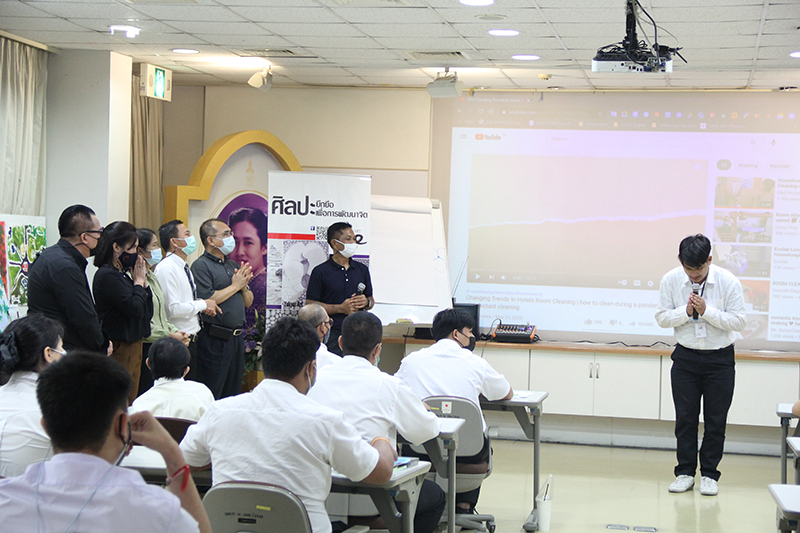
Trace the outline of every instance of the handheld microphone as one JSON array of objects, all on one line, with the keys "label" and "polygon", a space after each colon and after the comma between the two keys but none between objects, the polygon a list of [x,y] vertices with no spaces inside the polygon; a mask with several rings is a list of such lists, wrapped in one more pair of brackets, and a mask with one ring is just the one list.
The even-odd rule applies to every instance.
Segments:
[{"label": "handheld microphone", "polygon": [[[363,295],[364,292],[367,286],[363,283],[359,283],[357,287],[356,295],[358,296]],[[363,307],[359,309],[357,310],[359,311],[364,309]]]},{"label": "handheld microphone", "polygon": [[[693,282],[692,287],[692,293],[696,295],[699,294],[700,286],[699,284]],[[698,320],[698,313],[697,309],[694,309],[693,312],[692,316],[693,320]]]}]

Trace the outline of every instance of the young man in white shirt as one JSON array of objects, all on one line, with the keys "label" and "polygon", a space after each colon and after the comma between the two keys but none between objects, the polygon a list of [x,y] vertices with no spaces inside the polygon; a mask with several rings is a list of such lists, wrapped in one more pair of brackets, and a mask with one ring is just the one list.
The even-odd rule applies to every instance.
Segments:
[{"label": "young man in white shirt", "polygon": [[153,387],[137,398],[131,406],[131,412],[148,411],[158,417],[178,418],[197,421],[214,401],[214,397],[210,389],[202,383],[183,380],[190,369],[190,354],[188,348],[180,341],[171,337],[164,337],[154,342],[150,348],[146,364],[151,371],[155,380]]},{"label": "young man in white shirt", "polygon": [[262,342],[262,364],[266,378],[250,393],[226,398],[215,402],[197,424],[190,427],[180,446],[190,465],[198,467],[212,464],[213,485],[226,481],[257,481],[275,484],[290,490],[301,499],[308,513],[314,533],[330,533],[332,529],[324,504],[330,490],[332,467],[352,480],[375,484],[384,483],[390,479],[396,454],[386,439],[378,439],[369,445],[341,413],[305,397],[316,378],[316,351],[320,342],[313,329],[293,318],[284,317],[268,330]]},{"label": "young man in white shirt", "polygon": [[[154,271],[163,292],[167,318],[178,329],[188,334],[191,340],[189,347],[192,358],[192,366],[196,368],[196,337],[200,329],[199,312],[212,316],[221,310],[213,299],[202,299],[197,297],[196,285],[187,261],[189,256],[197,250],[198,244],[196,239],[181,220],[172,220],[159,227],[158,231],[160,243],[165,253],[164,258],[159,262]],[[193,377],[193,371],[189,379]]]},{"label": "young man in white shirt", "polygon": [[312,303],[306,305],[300,309],[297,318],[300,321],[304,322],[314,329],[320,340],[320,345],[316,357],[317,370],[335,363],[341,361],[341,356],[330,352],[326,346],[333,322],[325,310],[321,305]]},{"label": "young man in white shirt", "polygon": [[[50,437],[55,455],[50,460],[30,465],[22,476],[0,480],[0,513],[3,531],[136,531],[182,533],[211,532],[210,524],[179,447],[167,432],[149,412],[127,415],[127,400],[132,381],[128,372],[112,358],[88,352],[74,351],[52,364],[40,374],[37,386],[37,397],[41,408],[43,424]],[[160,453],[165,461],[167,473],[167,490],[146,484],[138,472],[116,466],[125,455],[132,440]]]},{"label": "young man in white shirt", "polygon": [[655,315],[657,323],[663,328],[672,327],[677,344],[672,354],[671,384],[676,416],[675,428],[677,464],[674,470],[676,479],[669,487],[670,492],[681,493],[693,489],[698,460],[697,438],[701,398],[704,418],[704,434],[699,454],[701,477],[701,495],[717,496],[720,473],[717,467],[723,455],[727,415],[733,397],[735,377],[734,341],[747,324],[742,285],[733,274],[712,264],[712,249],[710,239],[700,234],[684,238],[679,247],[680,266],[667,273],[661,281],[659,307]]},{"label": "young man in white shirt", "polygon": [[[513,398],[513,390],[503,375],[494,370],[488,362],[472,353],[475,345],[475,338],[472,331],[476,326],[472,317],[461,309],[447,309],[436,314],[431,329],[436,344],[410,354],[403,359],[396,376],[402,379],[420,399],[436,396],[454,396],[468,399],[480,409],[480,395],[491,401]],[[464,513],[473,512],[478,499],[480,488],[456,495],[457,512]],[[489,439],[485,436],[485,446],[478,455],[468,458],[458,457],[457,462],[465,464],[478,464],[487,462],[491,451]],[[486,427],[484,419],[483,426],[485,433]]]},{"label": "young man in white shirt", "polygon": [[[344,355],[338,362],[320,370],[315,386],[309,393],[309,397],[343,413],[346,420],[354,425],[361,435],[368,441],[381,437],[387,438],[396,449],[396,437],[398,432],[412,444],[419,445],[439,435],[439,422],[437,417],[427,410],[423,402],[398,378],[380,371],[377,367],[381,352],[382,326],[380,319],[366,310],[346,316],[342,324],[342,333],[339,341]],[[414,523],[414,532],[419,533],[431,533],[436,529],[446,502],[443,490],[433,482],[426,480],[421,488]]]}]

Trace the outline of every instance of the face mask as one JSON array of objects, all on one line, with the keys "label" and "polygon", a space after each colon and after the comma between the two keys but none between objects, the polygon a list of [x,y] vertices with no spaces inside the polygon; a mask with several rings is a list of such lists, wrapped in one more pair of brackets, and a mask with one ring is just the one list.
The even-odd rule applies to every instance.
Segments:
[{"label": "face mask", "polygon": [[[464,346],[461,342],[456,339],[459,344],[464,348],[470,351],[473,351],[476,345],[476,338],[473,336],[469,337],[466,338],[468,338],[468,342],[467,346]],[[467,336],[460,332],[459,333],[460,335],[465,336]]]},{"label": "face mask", "polygon": [[330,329],[324,334],[323,338],[322,343],[327,345],[328,342],[330,337]]},{"label": "face mask", "polygon": [[229,236],[222,239],[223,241],[223,246],[218,248],[223,255],[227,255],[231,253],[235,248],[235,239],[233,236]]},{"label": "face mask", "polygon": [[137,262],[139,256],[136,253],[122,252],[119,257],[123,270],[130,270],[134,268]]},{"label": "face mask", "polygon": [[196,251],[197,247],[197,242],[194,236],[190,236],[184,239],[185,243],[185,247],[180,248],[186,255],[190,255]]},{"label": "face mask", "polygon": [[315,385],[316,378],[316,374],[314,379],[312,382],[310,375],[310,364],[308,368],[307,366],[307,377],[309,384],[309,389],[308,389],[310,392],[311,388]]},{"label": "face mask", "polygon": [[162,252],[160,248],[158,249],[150,250],[150,258],[145,259],[149,265],[154,266],[158,264],[162,259]]},{"label": "face mask", "polygon": [[356,253],[357,249],[357,243],[344,243],[338,240],[334,240],[343,246],[345,248],[338,252],[346,258],[351,258]]}]

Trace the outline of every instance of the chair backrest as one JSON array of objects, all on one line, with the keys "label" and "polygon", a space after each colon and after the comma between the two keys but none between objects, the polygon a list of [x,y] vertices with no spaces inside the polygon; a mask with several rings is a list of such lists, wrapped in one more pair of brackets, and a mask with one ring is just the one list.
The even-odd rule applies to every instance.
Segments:
[{"label": "chair backrest", "polygon": [[484,446],[483,418],[480,409],[467,399],[458,397],[442,396],[433,396],[423,400],[430,407],[432,412],[441,418],[460,418],[466,420],[458,433],[458,446],[455,455],[469,457],[474,456],[481,452]]},{"label": "chair backrest", "polygon": [[279,486],[264,483],[248,482],[223,482],[212,487],[203,498],[203,503],[209,518],[213,533],[313,533],[305,507],[299,498],[291,492]]},{"label": "chair backrest", "polygon": [[162,417],[155,417],[173,438],[175,440],[179,443],[181,442],[190,426],[196,423],[195,421],[178,418]]}]

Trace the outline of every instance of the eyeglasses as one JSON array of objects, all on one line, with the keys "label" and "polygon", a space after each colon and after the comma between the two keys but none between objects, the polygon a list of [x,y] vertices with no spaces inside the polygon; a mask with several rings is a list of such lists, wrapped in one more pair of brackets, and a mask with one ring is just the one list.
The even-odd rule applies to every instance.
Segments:
[{"label": "eyeglasses", "polygon": [[333,325],[334,321],[332,318],[329,318],[329,319],[320,323],[319,325],[328,325],[329,327]]},{"label": "eyeglasses", "polygon": [[82,233],[91,233],[102,234],[105,228],[103,227],[102,227],[98,230],[87,230]]},{"label": "eyeglasses", "polygon": [[58,354],[63,357],[67,355],[67,352],[65,351],[61,351],[51,347],[49,347],[50,350]]}]

